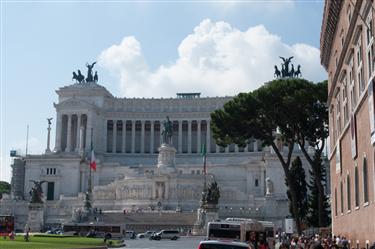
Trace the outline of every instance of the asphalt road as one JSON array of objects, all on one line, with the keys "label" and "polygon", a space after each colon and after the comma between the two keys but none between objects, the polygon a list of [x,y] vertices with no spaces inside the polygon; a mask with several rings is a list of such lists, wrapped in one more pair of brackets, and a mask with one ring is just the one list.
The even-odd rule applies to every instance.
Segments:
[{"label": "asphalt road", "polygon": [[197,249],[200,241],[204,240],[204,237],[197,237],[193,236],[195,237],[182,237],[179,239],[174,241],[170,240],[164,240],[158,241],[146,239],[126,240],[125,239],[126,247],[121,247],[124,249]]}]

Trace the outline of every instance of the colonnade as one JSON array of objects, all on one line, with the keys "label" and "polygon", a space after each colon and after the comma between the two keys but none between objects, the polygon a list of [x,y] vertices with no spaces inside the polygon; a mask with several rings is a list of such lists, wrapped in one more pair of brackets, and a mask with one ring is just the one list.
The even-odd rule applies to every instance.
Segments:
[{"label": "colonnade", "polygon": [[[105,150],[108,153],[144,153],[149,154],[158,153],[158,149],[162,142],[162,137],[161,133],[164,120],[139,120],[133,119],[129,120],[112,119],[114,120],[105,120],[106,131],[104,132]],[[172,142],[178,153],[201,153],[202,147],[206,146],[207,153],[243,152],[258,151],[260,145],[255,141],[251,142],[244,148],[240,148],[236,145],[232,145],[222,148],[215,143],[210,127],[210,120],[173,120],[173,133]]]},{"label": "colonnade", "polygon": [[[111,153],[138,153],[153,154],[158,153],[159,146],[163,143],[162,128],[164,120],[117,119],[109,119],[104,121],[104,130],[96,128],[99,137],[103,137],[103,140],[99,139],[97,141],[104,144],[104,152]],[[217,145],[212,135],[211,128],[211,120],[207,119],[186,119],[182,120],[173,120],[173,131],[172,144],[177,149],[177,153],[200,153],[204,145],[207,153],[251,152],[261,150],[261,144],[256,140],[251,141],[243,148],[233,144],[224,148]],[[72,114],[57,114],[56,131],[55,151],[70,152],[78,152],[90,149],[91,139],[90,131],[92,126],[92,117],[83,113],[76,113]],[[103,148],[102,146],[93,145],[97,148]]]},{"label": "colonnade", "polygon": [[56,130],[55,151],[72,152],[77,152],[82,151],[86,149],[87,145],[90,145],[91,141],[89,141],[90,137],[88,131],[91,126],[91,120],[89,120],[87,114],[78,113],[76,114],[58,114],[56,124]]}]

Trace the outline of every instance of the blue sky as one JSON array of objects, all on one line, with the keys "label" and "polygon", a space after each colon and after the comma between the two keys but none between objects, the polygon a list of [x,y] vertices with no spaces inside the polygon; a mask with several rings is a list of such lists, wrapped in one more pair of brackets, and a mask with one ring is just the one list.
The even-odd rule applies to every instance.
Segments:
[{"label": "blue sky", "polygon": [[[240,91],[252,90],[264,81],[271,80],[273,76],[273,65],[280,64],[279,56],[295,56],[296,64],[301,63],[305,78],[315,81],[326,79],[326,74],[319,63],[319,40],[324,1],[284,1],[202,2],[194,1],[174,2],[132,1],[94,2],[84,1],[34,2],[1,1],[1,8],[1,131],[0,135],[1,159],[0,180],[10,181],[9,150],[14,148],[25,152],[26,126],[30,125],[29,142],[29,152],[33,154],[43,152],[46,146],[47,117],[55,117],[53,102],[57,101],[56,89],[73,83],[71,79],[72,72],[78,69],[86,71],[85,62],[99,61],[95,69],[99,74],[99,83],[107,88],[114,95],[120,97],[154,97],[171,96],[178,91],[201,91],[203,96],[232,95]],[[222,79],[224,83],[217,87],[212,87],[212,82]],[[54,121],[52,131],[52,147],[54,147]],[[142,91],[147,88],[151,88],[150,93]],[[239,83],[233,87],[232,80]]]}]

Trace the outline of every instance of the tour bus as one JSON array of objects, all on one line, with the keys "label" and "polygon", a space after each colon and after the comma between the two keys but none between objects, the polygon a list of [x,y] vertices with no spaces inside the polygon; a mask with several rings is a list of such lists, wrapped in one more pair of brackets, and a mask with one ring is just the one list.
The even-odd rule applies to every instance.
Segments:
[{"label": "tour bus", "polygon": [[274,248],[274,226],[272,222],[262,221],[258,221],[253,219],[233,218],[228,218],[224,221],[220,221],[208,222],[207,240],[231,240],[243,242],[247,242],[251,241],[251,238],[257,242],[261,240],[267,241],[269,248]]},{"label": "tour bus", "polygon": [[96,224],[90,223],[67,223],[63,225],[63,229],[64,233],[72,232],[81,235],[85,236],[102,237],[107,233],[109,233],[114,237],[120,237],[125,235],[126,234],[125,225],[117,224],[108,224],[94,223]]},{"label": "tour bus", "polygon": [[14,232],[14,216],[4,215],[0,215],[0,236],[8,236],[13,230]]}]

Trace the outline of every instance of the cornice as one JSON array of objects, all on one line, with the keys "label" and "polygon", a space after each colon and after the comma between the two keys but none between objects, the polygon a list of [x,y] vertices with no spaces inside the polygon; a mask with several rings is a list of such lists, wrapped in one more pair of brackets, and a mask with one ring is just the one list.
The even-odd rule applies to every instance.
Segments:
[{"label": "cornice", "polygon": [[[327,101],[328,105],[330,105],[338,79],[341,69],[345,60],[346,55],[347,57],[347,52],[351,53],[351,51],[349,51],[350,44],[353,36],[355,27],[356,27],[357,19],[360,8],[362,4],[362,1],[357,1],[355,6],[354,9],[353,14],[350,25],[348,29],[346,37],[343,46],[334,75],[333,74],[332,80],[328,93],[329,93]],[[327,67],[326,70],[328,68],[328,64],[327,63]]]},{"label": "cornice", "polygon": [[55,107],[57,111],[69,110],[67,111],[74,110],[78,110],[85,109],[92,110],[98,113],[100,111],[98,107],[81,99],[78,99],[74,97],[69,99],[68,99],[59,103],[54,103],[54,107]]},{"label": "cornice", "polygon": [[321,60],[321,64],[325,67],[326,71],[328,68],[329,60],[331,52],[331,49],[335,35],[337,26],[340,16],[340,12],[342,8],[342,5],[344,1],[340,0],[326,0],[325,4],[321,30],[320,40]]}]

